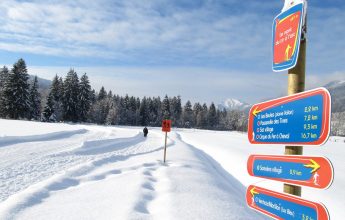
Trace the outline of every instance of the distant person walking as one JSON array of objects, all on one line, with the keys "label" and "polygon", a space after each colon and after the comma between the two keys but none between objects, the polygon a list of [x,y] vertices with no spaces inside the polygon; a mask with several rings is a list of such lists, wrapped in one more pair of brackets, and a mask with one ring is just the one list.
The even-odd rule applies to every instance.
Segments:
[{"label": "distant person walking", "polygon": [[145,138],[147,136],[148,132],[148,130],[146,126],[143,130],[144,136]]}]

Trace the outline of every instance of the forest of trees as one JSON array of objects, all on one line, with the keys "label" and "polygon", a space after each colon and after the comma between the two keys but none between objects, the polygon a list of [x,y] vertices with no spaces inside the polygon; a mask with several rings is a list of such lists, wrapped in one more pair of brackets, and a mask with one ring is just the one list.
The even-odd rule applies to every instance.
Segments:
[{"label": "forest of trees", "polygon": [[[209,104],[196,102],[194,104],[189,101],[182,105],[180,96],[168,97],[167,94],[164,98],[158,97],[146,97],[140,98],[128,95],[122,96],[115,94],[110,90],[108,91],[103,87],[97,92],[91,88],[90,82],[86,72],[80,78],[77,73],[71,68],[64,79],[56,75],[53,79],[47,96],[40,92],[38,78],[34,77],[31,81],[27,69],[24,59],[19,59],[10,69],[5,66],[0,69],[0,118],[30,120],[49,122],[60,122],[91,123],[109,125],[150,126],[161,126],[162,119],[171,119],[174,127],[207,129],[214,130],[228,130],[247,131],[247,126],[248,116],[246,112],[234,110],[217,109],[214,103]],[[331,135],[345,136],[345,112],[336,112],[332,114]]]},{"label": "forest of trees", "polygon": [[115,94],[111,91],[106,91],[104,87],[97,92],[91,88],[89,78],[85,72],[79,79],[78,74],[72,69],[69,71],[64,79],[57,75],[53,78],[50,90],[46,100],[41,100],[41,95],[39,92],[37,76],[30,82],[28,73],[24,59],[19,59],[13,66],[10,71],[6,66],[0,69],[0,117],[4,118],[42,121],[49,122],[82,122],[111,125],[150,126],[161,126],[162,119],[171,119],[174,127],[195,128],[218,130],[231,130],[246,131],[247,127],[247,114],[241,111],[229,110],[218,110],[212,102],[209,106],[205,103],[192,103],[188,100],[183,106],[180,96],[168,97],[167,94],[164,98],[156,97],[146,97],[140,98],[128,95],[122,96]]}]

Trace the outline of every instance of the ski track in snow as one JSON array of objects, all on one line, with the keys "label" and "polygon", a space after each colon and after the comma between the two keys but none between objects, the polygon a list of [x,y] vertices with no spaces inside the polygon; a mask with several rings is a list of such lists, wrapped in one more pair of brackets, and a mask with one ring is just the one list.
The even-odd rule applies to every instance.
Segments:
[{"label": "ski track in snow", "polygon": [[[129,146],[141,141],[139,133],[134,137],[127,138],[111,139],[101,140],[104,138],[108,138],[111,132],[99,131],[93,131],[85,132],[83,128],[81,135],[78,131],[73,131],[65,132],[64,139],[55,141],[41,139],[51,135],[37,135],[41,137],[40,142],[33,138],[27,137],[26,140],[36,140],[29,143],[23,144],[18,141],[17,144],[9,146],[5,151],[4,147],[0,148],[0,155],[2,159],[0,162],[0,202],[3,201],[11,195],[28,187],[28,186],[41,181],[53,175],[63,171],[76,165],[96,160],[100,163],[108,158],[114,157],[121,154],[125,155],[124,149]],[[93,146],[101,146],[101,152],[97,155]],[[5,158],[12,154],[16,154],[15,160],[11,157]],[[40,147],[47,145],[47,140],[50,148]],[[72,152],[67,150],[78,148]],[[57,132],[61,134],[64,132]]]},{"label": "ski track in snow", "polygon": [[20,136],[10,136],[2,137],[0,143],[0,147],[14,145],[14,144],[30,142],[48,141],[53,140],[64,139],[72,136],[78,134],[83,134],[87,132],[87,130],[85,129],[78,129],[80,130],[68,131],[64,131],[56,132],[40,135]]},{"label": "ski track in snow", "polygon": [[[154,158],[160,157],[163,149],[163,133],[156,130],[150,130],[149,138],[145,138],[136,130],[119,135],[110,128],[94,129],[88,126],[89,130],[83,130],[69,131],[58,137],[44,139],[50,134],[37,135],[21,139],[26,141],[11,142],[11,147],[4,145],[0,150],[0,156],[5,157],[6,154],[22,153],[18,158],[0,162],[1,167],[0,174],[1,183],[0,188],[0,219],[22,219],[72,218],[68,205],[54,211],[47,212],[62,200],[67,196],[74,195],[71,199],[75,200],[76,195],[84,197],[79,201],[88,206],[87,199],[90,195],[84,190],[91,189],[96,190],[102,198],[99,202],[103,204],[100,208],[101,213],[110,211],[103,206],[108,206],[115,201],[118,206],[119,198],[110,196],[108,199],[101,195],[100,189],[106,189],[106,194],[113,193],[109,189],[115,190],[115,196],[124,193],[123,210],[119,209],[116,214],[111,208],[109,216],[115,216],[120,219],[202,219],[208,216],[212,219],[264,219],[262,216],[248,211],[244,201],[245,187],[226,171],[211,157],[194,146],[184,142],[179,134],[174,132],[170,133],[168,141],[168,152],[171,147],[177,152],[183,152],[176,155],[169,155],[171,161],[163,162]],[[115,184],[124,181],[125,188],[107,188],[102,186],[108,183]],[[90,219],[97,218],[99,213],[87,213],[86,218]],[[74,218],[79,218],[86,213],[76,211]],[[38,146],[50,146],[46,149]],[[35,145],[40,152],[35,151]],[[83,204],[78,209],[84,209]]]},{"label": "ski track in snow", "polygon": [[[153,191],[152,184],[157,180],[151,175],[152,170],[156,170],[159,164],[149,163],[145,163],[141,166],[135,166],[122,169],[112,169],[96,175],[87,175],[96,169],[104,165],[128,159],[130,157],[149,153],[163,149],[161,145],[152,147],[144,143],[145,138],[139,133],[133,137],[109,139],[83,142],[81,147],[70,152],[64,152],[33,159],[29,161],[1,171],[1,199],[4,200],[13,194],[16,194],[8,199],[13,201],[6,201],[8,205],[2,210],[0,208],[0,213],[19,213],[25,209],[41,203],[44,199],[48,198],[52,192],[63,190],[91,181],[100,181],[112,175],[116,175],[139,169],[144,167],[143,175],[147,181],[142,184],[143,189]],[[140,213],[148,214],[146,202],[143,203],[141,200],[149,202],[154,196],[151,194],[143,194],[135,209]],[[0,219],[12,218],[15,216],[0,216]],[[22,183],[19,186],[15,183]],[[22,190],[29,187],[27,190]],[[16,193],[21,190],[22,192]]]}]

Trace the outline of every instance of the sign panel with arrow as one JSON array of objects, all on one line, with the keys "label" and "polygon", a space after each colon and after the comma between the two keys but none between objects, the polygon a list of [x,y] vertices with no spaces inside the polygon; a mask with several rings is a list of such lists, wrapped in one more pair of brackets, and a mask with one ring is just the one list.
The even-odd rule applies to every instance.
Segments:
[{"label": "sign panel with arrow", "polygon": [[287,70],[292,68],[296,65],[298,56],[300,42],[301,32],[303,17],[303,3],[300,3],[283,12],[276,17],[273,22],[273,71],[280,71]]},{"label": "sign panel with arrow", "polygon": [[284,97],[253,105],[249,113],[248,132],[248,138],[251,144],[278,144],[301,145],[321,145],[327,141],[330,130],[331,101],[329,92],[324,87]]},{"label": "sign panel with arrow", "polygon": [[294,156],[285,156],[263,155],[251,155],[248,159],[247,164],[247,168],[249,175],[274,180],[281,181],[286,183],[307,186],[321,189],[325,189],[329,187],[333,180],[333,168],[330,162],[327,158],[323,157]]},{"label": "sign panel with arrow", "polygon": [[276,192],[259,187],[250,185],[247,190],[246,196],[246,200],[249,207],[266,215],[279,220],[285,219],[318,220],[325,220],[330,219],[327,209],[322,204],[302,199],[298,197]]}]

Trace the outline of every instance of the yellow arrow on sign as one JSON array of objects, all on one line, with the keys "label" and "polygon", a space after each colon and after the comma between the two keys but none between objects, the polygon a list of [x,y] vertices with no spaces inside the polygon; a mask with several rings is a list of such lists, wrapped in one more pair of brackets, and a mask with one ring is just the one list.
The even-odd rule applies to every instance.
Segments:
[{"label": "yellow arrow on sign", "polygon": [[255,191],[255,187],[253,187],[250,191],[251,194],[254,198],[255,194],[259,194],[259,193]]},{"label": "yellow arrow on sign", "polygon": [[256,117],[259,112],[260,114],[261,110],[258,110],[258,107],[256,107],[253,112],[253,115]]},{"label": "yellow arrow on sign", "polygon": [[289,43],[285,51],[286,59],[287,60],[289,60],[289,52],[291,48],[290,44]]},{"label": "yellow arrow on sign", "polygon": [[312,168],[311,172],[309,173],[312,173],[318,170],[321,166],[316,162],[312,159],[310,159],[311,164],[304,165],[304,167]]}]

